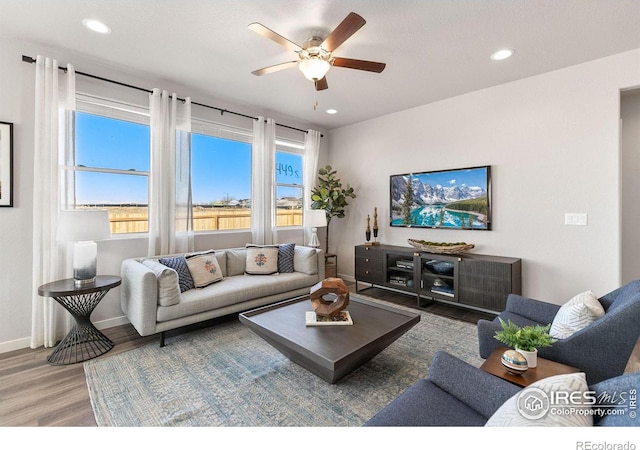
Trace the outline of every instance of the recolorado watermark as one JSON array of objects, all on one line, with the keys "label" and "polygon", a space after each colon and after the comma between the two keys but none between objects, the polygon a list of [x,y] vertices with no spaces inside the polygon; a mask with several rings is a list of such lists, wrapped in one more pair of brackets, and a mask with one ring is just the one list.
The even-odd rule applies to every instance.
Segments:
[{"label": "recolorado watermark", "polygon": [[[517,401],[518,410],[523,417],[532,420],[541,419],[548,415],[590,415],[596,417],[600,417],[616,415],[627,415],[632,419],[637,417],[637,389],[632,389],[625,391],[603,392],[597,393],[593,391],[558,391],[546,392],[538,388],[525,388],[520,394]],[[619,447],[580,447],[586,450],[613,450]],[[634,450],[629,448],[620,450]]]},{"label": "recolorado watermark", "polygon": [[581,441],[576,441],[576,450],[636,450],[636,444],[628,441],[624,443],[614,443],[605,441],[603,442]]}]

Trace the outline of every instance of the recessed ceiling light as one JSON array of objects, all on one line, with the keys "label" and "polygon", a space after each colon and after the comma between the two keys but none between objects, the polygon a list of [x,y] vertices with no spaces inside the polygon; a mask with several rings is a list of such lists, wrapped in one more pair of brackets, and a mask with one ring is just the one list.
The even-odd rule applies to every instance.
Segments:
[{"label": "recessed ceiling light", "polygon": [[497,61],[506,59],[512,56],[515,52],[514,50],[510,49],[502,49],[497,51],[491,55],[491,59]]},{"label": "recessed ceiling light", "polygon": [[506,59],[510,57],[515,53],[512,49],[501,49],[492,54],[491,57],[492,60],[502,60]]},{"label": "recessed ceiling light", "polygon": [[338,111],[335,109],[327,109],[326,112],[328,114],[336,114]]},{"label": "recessed ceiling light", "polygon": [[107,34],[111,32],[111,28],[102,22],[94,19],[85,19],[81,22],[85,27],[95,32],[103,34]]}]

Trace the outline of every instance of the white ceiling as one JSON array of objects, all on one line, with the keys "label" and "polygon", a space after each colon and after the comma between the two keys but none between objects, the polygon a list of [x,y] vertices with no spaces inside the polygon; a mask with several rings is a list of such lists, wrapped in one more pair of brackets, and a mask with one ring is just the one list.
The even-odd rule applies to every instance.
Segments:
[{"label": "white ceiling", "polygon": [[[640,47],[640,0],[170,0],[0,0],[0,36],[13,37],[73,52],[80,56],[130,69],[135,73],[144,73],[207,93],[220,100],[242,105],[250,104],[266,112],[272,111],[324,129],[331,129],[446,98],[615,54]],[[295,54],[249,30],[249,23],[259,22],[299,45],[312,35],[326,36],[351,10],[366,18],[367,24],[334,52],[334,56],[379,61],[388,64],[381,74],[333,67],[327,75],[329,90],[319,92],[294,68],[258,77],[251,74],[252,70],[295,59]],[[98,18],[114,30],[110,35],[99,35],[88,31],[80,24],[83,18]],[[515,57],[496,63],[489,59],[491,52],[504,47],[516,49]],[[326,115],[327,108],[337,108],[338,114]],[[192,95],[188,92],[177,92],[180,96]]]}]

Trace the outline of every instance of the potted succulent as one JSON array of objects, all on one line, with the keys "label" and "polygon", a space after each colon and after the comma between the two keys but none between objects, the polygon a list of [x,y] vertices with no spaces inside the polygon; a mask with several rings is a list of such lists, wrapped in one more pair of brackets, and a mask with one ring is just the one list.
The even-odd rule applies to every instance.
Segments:
[{"label": "potted succulent", "polygon": [[502,326],[502,330],[496,332],[494,338],[521,353],[527,359],[528,367],[532,368],[537,366],[537,349],[551,346],[556,340],[549,335],[549,331],[551,324],[545,326],[539,325],[531,325],[520,327],[509,320],[507,321],[499,319]]}]

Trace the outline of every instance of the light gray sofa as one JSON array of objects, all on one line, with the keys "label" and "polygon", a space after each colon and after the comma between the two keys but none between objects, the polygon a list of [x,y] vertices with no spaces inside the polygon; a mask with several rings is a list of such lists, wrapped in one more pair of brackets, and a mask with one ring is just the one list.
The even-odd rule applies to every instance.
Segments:
[{"label": "light gray sofa", "polygon": [[293,250],[293,272],[264,275],[250,275],[245,273],[248,248],[238,248],[213,250],[222,273],[222,280],[201,288],[195,288],[180,292],[177,273],[174,269],[158,265],[159,259],[179,256],[192,256],[203,252],[187,255],[173,255],[125,259],[121,266],[121,309],[140,335],[145,336],[160,333],[160,345],[164,346],[166,331],[211,319],[241,312],[283,300],[309,294],[310,288],[325,278],[324,252],[318,249],[296,245]]}]

